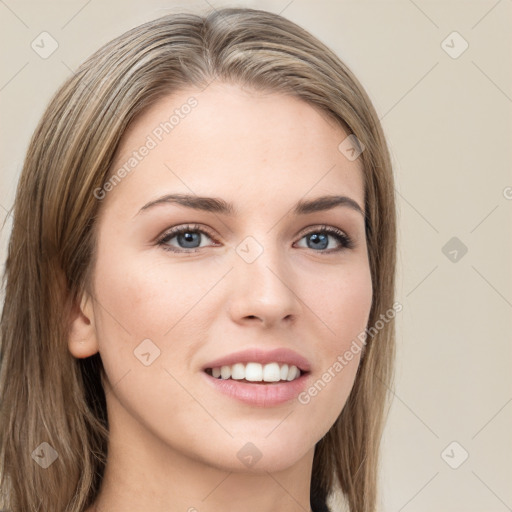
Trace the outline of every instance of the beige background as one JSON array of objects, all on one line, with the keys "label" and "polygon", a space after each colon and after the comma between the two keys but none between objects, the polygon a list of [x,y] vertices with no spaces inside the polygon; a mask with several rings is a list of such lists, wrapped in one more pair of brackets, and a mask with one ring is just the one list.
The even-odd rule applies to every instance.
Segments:
[{"label": "beige background", "polygon": [[[310,2],[303,0],[208,2],[136,1],[30,1],[0,0],[1,63],[0,90],[1,128],[0,223],[13,203],[15,188],[29,138],[51,94],[79,63],[105,42],[133,26],[182,6],[190,12],[228,5],[261,8],[277,12],[302,25],[334,49],[365,85],[382,119],[394,160],[400,221],[398,298],[404,307],[397,320],[398,352],[395,396],[385,434],[383,449],[381,510],[387,512],[459,511],[500,512],[512,509],[512,398],[511,355],[512,281],[512,176],[511,171],[512,99],[512,57],[512,0],[436,1],[431,0]],[[42,31],[48,31],[60,46],[48,59],[42,59],[30,46]],[[453,236],[469,250],[463,257],[456,246],[441,250]],[[10,224],[8,219],[0,241],[2,267]],[[459,464],[466,451],[470,456],[457,470],[449,466]],[[451,57],[464,48],[464,39],[470,46],[457,58]]]}]

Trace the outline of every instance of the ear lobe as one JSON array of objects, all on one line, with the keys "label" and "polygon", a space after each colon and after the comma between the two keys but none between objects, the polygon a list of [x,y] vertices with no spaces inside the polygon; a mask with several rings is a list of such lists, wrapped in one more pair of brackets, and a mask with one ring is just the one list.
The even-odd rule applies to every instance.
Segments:
[{"label": "ear lobe", "polygon": [[93,355],[99,351],[96,335],[96,331],[94,321],[94,314],[91,297],[84,291],[80,305],[75,304],[72,310],[70,321],[70,326],[68,344],[69,350],[74,357],[79,358],[85,358]]}]

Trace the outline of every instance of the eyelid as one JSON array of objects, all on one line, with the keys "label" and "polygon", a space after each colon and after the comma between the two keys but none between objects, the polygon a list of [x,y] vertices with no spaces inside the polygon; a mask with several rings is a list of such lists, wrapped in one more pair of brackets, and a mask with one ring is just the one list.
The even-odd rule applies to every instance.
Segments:
[{"label": "eyelid", "polygon": [[[215,236],[206,228],[201,225],[197,224],[185,224],[187,223],[175,226],[166,230],[160,235],[157,237],[156,242],[158,244],[165,244],[164,240],[173,238],[182,232],[189,231],[199,232],[206,235],[211,239],[216,242]],[[188,249],[186,251],[195,250],[193,249]],[[180,248],[176,250],[180,253]],[[185,251],[184,249],[181,249],[181,251]]]},{"label": "eyelid", "polygon": [[343,234],[348,237],[348,236],[344,231],[337,227],[326,224],[313,224],[304,228],[299,232],[298,236],[302,237],[312,232],[319,231],[334,231]]}]

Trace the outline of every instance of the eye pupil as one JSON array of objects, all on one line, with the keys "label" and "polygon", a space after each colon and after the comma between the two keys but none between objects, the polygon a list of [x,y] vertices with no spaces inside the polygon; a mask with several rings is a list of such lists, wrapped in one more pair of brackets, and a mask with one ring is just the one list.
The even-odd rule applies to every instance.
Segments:
[{"label": "eye pupil", "polygon": [[[315,234],[310,235],[309,240],[313,243],[313,247],[318,248],[321,244],[321,249],[325,249],[328,245],[328,236],[324,234],[320,234],[313,233]],[[308,245],[311,249],[311,247],[308,242]]]},{"label": "eye pupil", "polygon": [[[192,248],[197,247],[193,245],[194,243],[199,241],[199,234],[188,231],[178,235],[177,239],[180,243],[182,242],[184,243],[186,248]],[[191,245],[187,244],[192,244],[192,247]]]}]

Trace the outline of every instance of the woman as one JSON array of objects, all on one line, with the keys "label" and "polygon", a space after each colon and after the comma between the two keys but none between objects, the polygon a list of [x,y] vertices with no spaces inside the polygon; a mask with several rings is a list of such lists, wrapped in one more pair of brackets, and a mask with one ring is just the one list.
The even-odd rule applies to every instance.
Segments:
[{"label": "woman", "polygon": [[224,9],[205,16],[178,14],[161,17],[121,35],[91,56],[54,96],[32,138],[18,186],[6,268],[1,351],[1,455],[3,507],[13,512],[30,511],[228,510],[265,511],[326,510],[340,489],[351,512],[375,511],[378,452],[394,349],[395,211],[392,169],[378,117],[358,80],[330,50],[302,28],[275,14],[248,9]]}]

